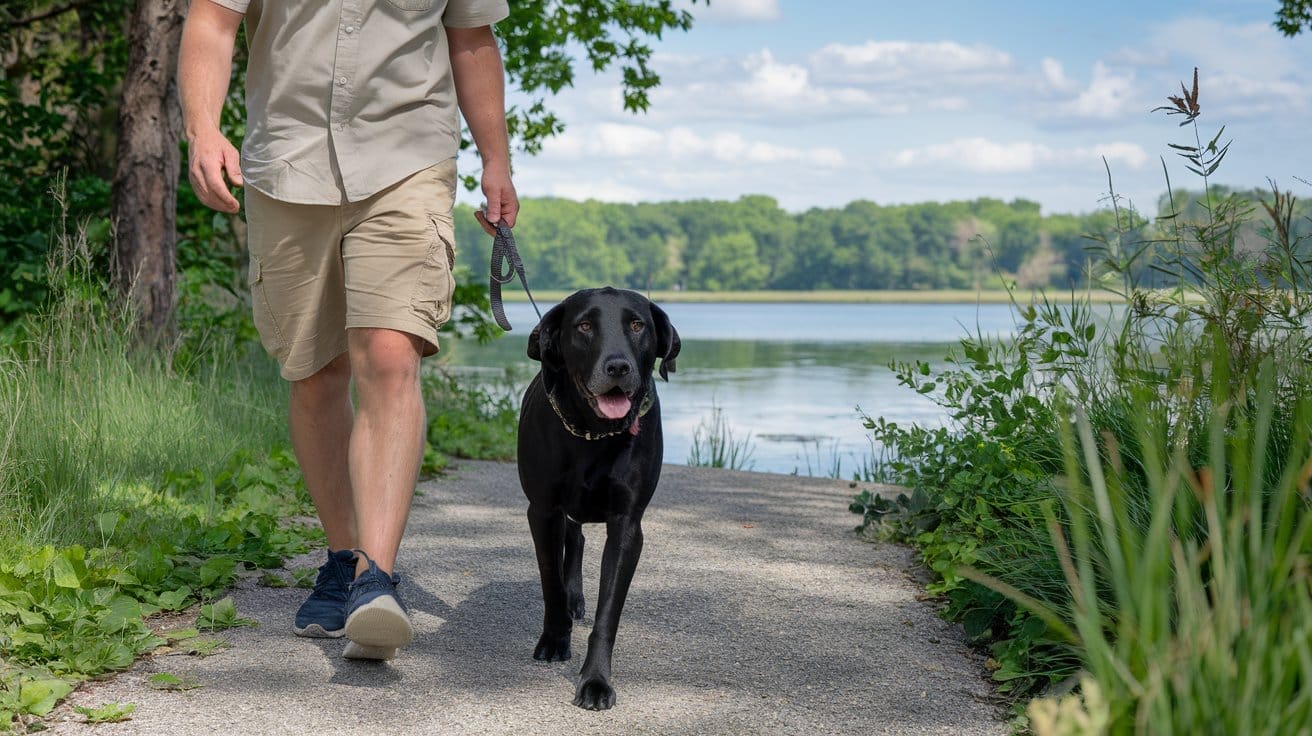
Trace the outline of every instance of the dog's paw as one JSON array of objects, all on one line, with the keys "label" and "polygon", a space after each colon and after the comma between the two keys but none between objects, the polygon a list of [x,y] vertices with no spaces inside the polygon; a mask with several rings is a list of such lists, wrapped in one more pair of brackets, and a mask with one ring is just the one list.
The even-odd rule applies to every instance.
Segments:
[{"label": "dog's paw", "polygon": [[568,661],[572,656],[570,644],[571,634],[567,633],[562,636],[554,635],[543,632],[535,648],[533,656],[535,660],[546,661]]},{"label": "dog's paw", "polygon": [[601,678],[593,678],[581,682],[577,689],[573,704],[579,707],[590,710],[607,710],[614,706],[616,698],[614,690],[607,681]]}]

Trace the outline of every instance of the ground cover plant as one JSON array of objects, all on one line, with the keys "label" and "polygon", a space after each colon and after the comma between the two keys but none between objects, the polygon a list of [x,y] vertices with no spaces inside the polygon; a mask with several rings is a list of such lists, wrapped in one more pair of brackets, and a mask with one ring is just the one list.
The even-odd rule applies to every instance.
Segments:
[{"label": "ground cover plant", "polygon": [[[283,558],[308,549],[321,535],[314,526],[293,520],[311,512],[295,464],[282,439],[281,410],[284,389],[275,374],[240,348],[240,334],[227,344],[204,344],[221,336],[209,329],[186,329],[194,340],[165,352],[142,352],[132,344],[131,316],[115,308],[113,293],[97,275],[95,244],[79,233],[65,233],[52,250],[46,306],[10,328],[0,349],[0,651],[0,728],[27,729],[84,678],[127,667],[138,656],[179,637],[157,632],[146,622],[152,614],[181,610],[202,602],[217,608],[216,623],[238,621],[216,597],[247,569],[281,566]],[[132,710],[127,706],[83,715],[91,721],[126,717]]]},{"label": "ground cover plant", "polygon": [[1210,185],[1229,148],[1221,129],[1204,136],[1196,75],[1162,110],[1183,120],[1184,140],[1169,144],[1203,188],[1187,198],[1169,187],[1157,217],[1147,221],[1110,191],[1115,228],[1096,237],[1091,250],[1098,268],[1090,278],[1125,298],[1122,308],[1097,308],[1079,293],[1020,307],[1014,340],[967,336],[939,370],[924,364],[894,366],[902,384],[936,399],[953,417],[947,428],[904,427],[869,417],[872,435],[891,449],[889,478],[911,489],[897,500],[861,493],[851,504],[866,529],[914,543],[937,576],[932,589],[945,597],[945,612],[989,650],[993,677],[1014,703],[1075,688],[1076,695],[1036,703],[1027,722],[1041,733],[1305,733],[1312,724],[1306,693],[1312,678],[1309,575],[1309,447],[1312,317],[1309,243],[1297,233],[1295,198],[1274,184],[1260,207]]}]

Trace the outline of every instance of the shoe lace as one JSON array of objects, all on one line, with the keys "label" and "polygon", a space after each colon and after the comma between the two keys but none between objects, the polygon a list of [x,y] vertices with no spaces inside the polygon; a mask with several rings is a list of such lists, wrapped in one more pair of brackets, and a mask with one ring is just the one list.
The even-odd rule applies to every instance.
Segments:
[{"label": "shoe lace", "polygon": [[326,592],[334,588],[345,590],[349,588],[350,580],[344,575],[343,564],[330,554],[330,558],[319,567],[314,587],[315,592]]}]

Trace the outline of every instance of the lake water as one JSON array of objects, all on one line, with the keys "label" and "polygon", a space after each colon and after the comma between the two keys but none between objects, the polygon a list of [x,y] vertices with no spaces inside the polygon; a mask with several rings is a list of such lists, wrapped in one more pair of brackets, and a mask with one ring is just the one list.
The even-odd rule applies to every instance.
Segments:
[{"label": "lake water", "polygon": [[[899,385],[888,365],[892,360],[940,363],[951,345],[968,333],[1011,335],[1015,319],[1010,305],[914,304],[821,304],[663,303],[681,337],[682,348],[669,383],[658,384],[664,418],[666,463],[687,464],[698,428],[704,433],[717,410],[736,442],[751,452],[743,468],[767,472],[848,477],[868,465],[875,450],[860,412],[905,424],[939,425],[946,419],[942,410],[929,399]],[[527,337],[537,319],[529,303],[506,303],[507,316],[515,329],[490,345],[480,346],[471,341],[444,341],[446,362],[470,373],[501,374],[507,366],[521,366],[524,377],[536,372],[536,364],[525,355]]]}]

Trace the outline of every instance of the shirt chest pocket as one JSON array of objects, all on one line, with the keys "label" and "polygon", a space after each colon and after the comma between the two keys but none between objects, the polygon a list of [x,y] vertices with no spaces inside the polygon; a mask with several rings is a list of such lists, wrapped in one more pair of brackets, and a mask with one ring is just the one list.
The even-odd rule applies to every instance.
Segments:
[{"label": "shirt chest pocket", "polygon": [[388,3],[397,8],[404,11],[426,11],[432,8],[435,0],[387,0]]}]

